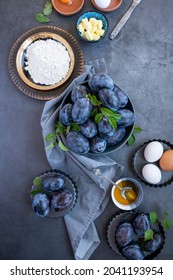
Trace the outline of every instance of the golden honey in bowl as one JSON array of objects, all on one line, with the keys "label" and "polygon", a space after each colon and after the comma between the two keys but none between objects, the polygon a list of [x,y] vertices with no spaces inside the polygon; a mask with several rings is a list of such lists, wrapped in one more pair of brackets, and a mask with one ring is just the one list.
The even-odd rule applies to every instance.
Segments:
[{"label": "golden honey in bowl", "polygon": [[133,189],[131,190],[126,190],[125,194],[127,197],[127,199],[126,199],[122,196],[122,192],[119,188],[115,187],[114,192],[114,196],[116,200],[120,203],[124,205],[129,205],[134,202],[135,202],[136,199],[138,195],[138,191],[136,187],[135,183],[132,183],[134,182],[127,180],[123,180],[125,181],[120,181],[117,185],[123,189],[125,187],[130,187]]}]

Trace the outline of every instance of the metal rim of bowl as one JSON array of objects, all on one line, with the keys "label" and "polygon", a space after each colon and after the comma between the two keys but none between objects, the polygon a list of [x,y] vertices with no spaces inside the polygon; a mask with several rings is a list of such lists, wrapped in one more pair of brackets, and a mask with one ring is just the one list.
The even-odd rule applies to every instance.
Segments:
[{"label": "metal rim of bowl", "polygon": [[111,197],[113,202],[118,208],[123,210],[127,210],[129,211],[134,209],[138,207],[142,201],[143,197],[143,189],[140,183],[136,180],[132,178],[128,177],[123,177],[125,178],[122,178],[115,182],[116,185],[119,185],[117,184],[123,181],[128,181],[126,180],[133,182],[138,189],[139,190],[138,195],[135,201],[135,202],[132,203],[128,205],[125,205],[121,203],[116,200],[114,195],[114,191],[116,187],[115,184],[112,188],[111,193]]}]

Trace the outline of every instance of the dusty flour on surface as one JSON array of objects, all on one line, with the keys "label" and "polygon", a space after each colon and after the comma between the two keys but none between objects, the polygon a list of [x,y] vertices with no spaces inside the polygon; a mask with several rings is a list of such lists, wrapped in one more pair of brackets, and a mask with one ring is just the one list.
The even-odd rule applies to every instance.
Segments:
[{"label": "dusty flour on surface", "polygon": [[25,68],[29,73],[34,82],[37,83],[47,85],[52,85],[59,82],[66,76],[70,66],[70,57],[68,52],[64,45],[59,42],[49,39],[45,40],[39,40],[34,42],[30,45],[28,47],[25,55],[27,60]]}]

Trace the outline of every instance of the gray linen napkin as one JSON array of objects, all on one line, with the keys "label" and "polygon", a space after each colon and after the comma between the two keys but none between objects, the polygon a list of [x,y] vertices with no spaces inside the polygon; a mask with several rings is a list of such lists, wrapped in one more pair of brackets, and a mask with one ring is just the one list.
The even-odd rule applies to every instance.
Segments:
[{"label": "gray linen napkin", "polygon": [[[99,167],[102,171],[104,175],[113,180],[118,180],[124,168],[109,157],[104,155],[88,156],[77,155],[77,154],[70,152],[64,152],[57,145],[51,150],[45,149],[47,158],[52,169],[56,169],[64,171],[72,177],[78,187],[78,199],[76,204],[72,211],[65,216],[64,217],[67,230],[69,235],[75,258],[80,260],[85,259],[89,259],[91,255],[98,245],[99,245],[100,241],[96,228],[93,221],[102,213],[106,206],[110,197],[110,187],[108,182],[94,175],[93,169]],[[107,71],[104,59],[98,59],[85,65],[83,74],[76,78],[62,94],[61,97],[46,102],[43,111],[41,118],[41,123],[43,136],[43,140],[48,133],[54,133],[54,124],[58,116],[59,106],[62,100],[62,97],[86,79],[91,74],[101,72],[106,73]],[[49,145],[44,139],[45,148]]]}]

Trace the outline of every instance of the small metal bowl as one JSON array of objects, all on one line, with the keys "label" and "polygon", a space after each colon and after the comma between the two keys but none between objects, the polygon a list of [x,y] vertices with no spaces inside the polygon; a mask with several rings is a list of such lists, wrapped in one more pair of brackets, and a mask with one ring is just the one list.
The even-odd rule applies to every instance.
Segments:
[{"label": "small metal bowl", "polygon": [[[119,208],[123,210],[127,210],[128,211],[137,208],[139,206],[143,199],[143,189],[139,182],[132,178],[128,178],[122,178],[118,180],[112,188],[111,195],[112,200],[115,205]],[[115,197],[114,193],[116,186],[117,185],[121,182],[124,182],[122,181],[127,181],[131,182],[134,186],[135,190],[137,194],[137,196],[136,200],[129,204],[128,205],[120,203]]]},{"label": "small metal bowl", "polygon": [[[108,26],[108,21],[107,19],[102,13],[93,11],[90,11],[86,12],[79,17],[76,23],[76,30],[81,39],[87,42],[89,42],[94,43],[99,41],[102,40],[105,36],[107,32]],[[78,26],[84,18],[87,18],[88,20],[92,18],[94,18],[98,20],[101,20],[103,24],[102,30],[103,29],[105,31],[103,36],[99,37],[101,38],[97,40],[87,40],[86,38],[82,37],[82,35],[80,31],[78,30]]]}]

